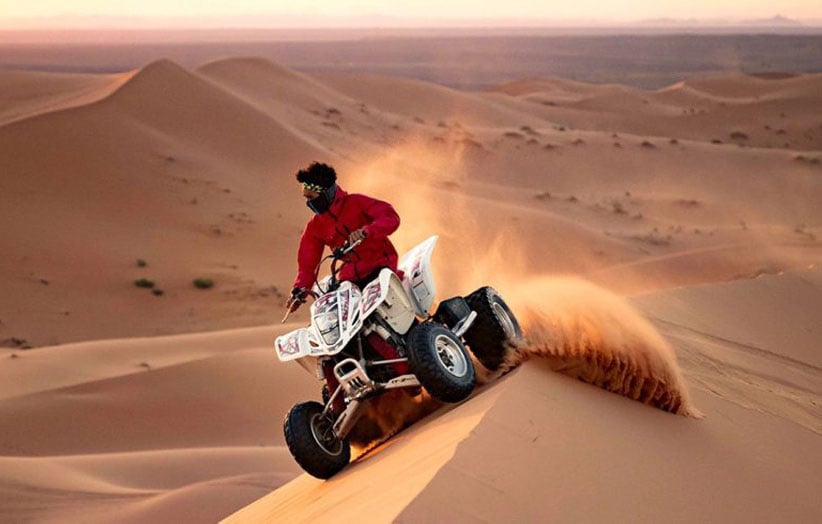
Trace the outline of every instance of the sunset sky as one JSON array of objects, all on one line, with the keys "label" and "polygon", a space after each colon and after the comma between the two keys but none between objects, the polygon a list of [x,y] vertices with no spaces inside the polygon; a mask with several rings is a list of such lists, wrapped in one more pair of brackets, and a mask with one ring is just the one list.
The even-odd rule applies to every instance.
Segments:
[{"label": "sunset sky", "polygon": [[741,19],[766,18],[778,15],[799,19],[822,19],[822,3],[818,0],[786,0],[776,4],[771,0],[628,0],[617,2],[603,2],[599,0],[575,0],[571,2],[547,2],[543,0],[513,0],[485,2],[474,0],[416,0],[404,2],[386,2],[382,0],[303,0],[291,1],[273,0],[148,0],[115,2],[110,0],[0,0],[0,24],[7,27],[15,23],[57,25],[62,21],[86,17],[119,18],[187,19],[191,21],[230,17],[264,20],[266,24],[285,25],[310,23],[331,24],[361,23],[363,19],[415,20],[422,21],[453,19],[485,21],[494,20],[537,20],[570,21],[574,20],[635,21],[652,18],[736,18]]}]

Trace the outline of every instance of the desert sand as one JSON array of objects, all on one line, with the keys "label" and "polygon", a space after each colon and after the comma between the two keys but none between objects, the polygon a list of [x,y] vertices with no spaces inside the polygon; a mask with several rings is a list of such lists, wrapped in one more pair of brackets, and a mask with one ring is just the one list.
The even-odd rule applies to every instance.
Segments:
[{"label": "desert sand", "polygon": [[[819,522],[822,513],[822,221],[822,75],[700,76],[655,91],[550,78],[523,79],[483,91],[461,91],[417,80],[362,74],[304,74],[261,58],[232,58],[189,69],[163,59],[122,74],[0,73],[0,522],[349,522],[512,521]],[[295,249],[309,211],[304,206],[292,174],[314,159],[334,164],[344,188],[387,199],[398,209],[403,223],[392,238],[402,252],[433,234],[441,236],[434,259],[440,300],[488,284],[497,287],[523,321],[527,340],[503,375],[486,373],[471,399],[416,420],[398,407],[386,438],[374,443],[333,479],[324,482],[303,474],[283,443],[282,418],[293,403],[319,397],[320,384],[298,365],[276,362],[273,338],[307,322],[304,309],[282,326],[283,303],[296,270]],[[210,290],[191,285],[196,277],[214,280]],[[139,278],[154,282],[151,290],[134,285]]]}]

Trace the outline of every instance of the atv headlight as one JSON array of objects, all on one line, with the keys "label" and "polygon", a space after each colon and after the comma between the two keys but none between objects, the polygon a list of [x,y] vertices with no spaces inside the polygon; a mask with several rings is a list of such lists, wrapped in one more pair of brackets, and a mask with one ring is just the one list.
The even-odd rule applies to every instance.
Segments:
[{"label": "atv headlight", "polygon": [[316,327],[324,341],[328,345],[332,345],[340,339],[340,335],[338,315],[336,308],[331,311],[326,312],[316,315],[314,319]]}]

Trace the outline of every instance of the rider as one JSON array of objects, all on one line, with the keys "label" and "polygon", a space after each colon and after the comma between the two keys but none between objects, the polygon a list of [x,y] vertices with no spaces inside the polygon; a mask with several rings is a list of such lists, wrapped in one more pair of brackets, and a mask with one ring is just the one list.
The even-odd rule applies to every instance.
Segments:
[{"label": "rider", "polygon": [[296,175],[307,205],[315,214],[309,221],[301,237],[298,253],[298,270],[291,295],[285,306],[292,312],[296,311],[305,300],[316,279],[316,270],[326,246],[332,249],[340,247],[347,242],[351,244],[361,241],[357,247],[345,256],[338,280],[352,281],[361,288],[376,277],[381,269],[386,267],[397,272],[398,255],[388,236],[399,227],[399,216],[390,204],[361,194],[349,194],[336,184],[336,173],[332,166],[314,161],[306,168],[299,170]]}]

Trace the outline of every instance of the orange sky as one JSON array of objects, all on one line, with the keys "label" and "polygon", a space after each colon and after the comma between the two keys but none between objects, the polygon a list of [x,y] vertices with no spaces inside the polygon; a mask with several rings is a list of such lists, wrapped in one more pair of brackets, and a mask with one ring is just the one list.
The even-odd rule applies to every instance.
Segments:
[{"label": "orange sky", "polygon": [[7,26],[19,18],[51,19],[51,23],[68,16],[201,18],[206,17],[279,17],[284,26],[292,22],[304,24],[313,20],[331,20],[342,17],[379,17],[429,19],[506,19],[599,20],[632,21],[661,17],[684,18],[767,18],[778,14],[797,19],[822,18],[822,3],[818,0],[785,0],[776,4],[771,0],[624,0],[619,2],[598,0],[574,0],[570,2],[549,2],[542,0],[479,1],[475,0],[417,0],[402,2],[387,2],[383,0],[299,0],[295,1],[271,0],[152,0],[126,1],[95,0],[0,0],[0,22]]}]

